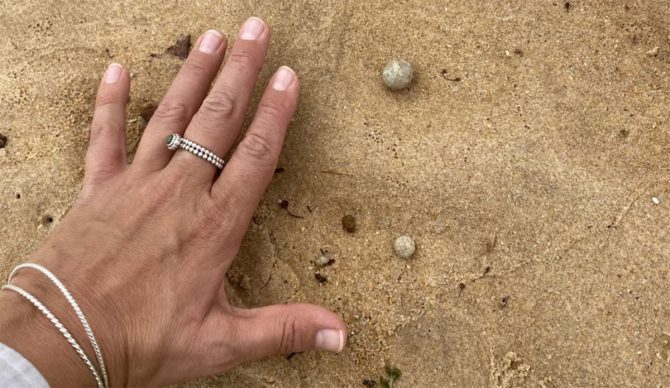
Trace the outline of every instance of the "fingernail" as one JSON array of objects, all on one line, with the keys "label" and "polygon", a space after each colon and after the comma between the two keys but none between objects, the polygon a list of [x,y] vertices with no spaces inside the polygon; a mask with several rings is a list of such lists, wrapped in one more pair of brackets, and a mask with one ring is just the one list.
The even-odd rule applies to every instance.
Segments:
[{"label": "fingernail", "polygon": [[218,50],[223,40],[223,35],[219,31],[215,30],[208,30],[204,35],[200,43],[199,47],[199,51],[208,54],[212,54]]},{"label": "fingernail", "polygon": [[240,39],[245,40],[254,40],[258,39],[261,35],[265,28],[264,22],[260,19],[256,17],[250,17],[244,24],[241,29],[240,35]]},{"label": "fingernail", "polygon": [[318,350],[322,350],[334,352],[338,353],[341,352],[344,346],[344,334],[342,330],[323,329],[317,332],[315,343],[315,348]]},{"label": "fingernail", "polygon": [[274,77],[272,85],[272,88],[278,91],[285,91],[293,82],[295,78],[295,73],[290,67],[282,66],[277,72]]},{"label": "fingernail", "polygon": [[104,78],[104,82],[108,84],[112,84],[117,82],[120,78],[123,68],[123,66],[117,63],[113,63],[108,66],[108,67],[105,73]]}]

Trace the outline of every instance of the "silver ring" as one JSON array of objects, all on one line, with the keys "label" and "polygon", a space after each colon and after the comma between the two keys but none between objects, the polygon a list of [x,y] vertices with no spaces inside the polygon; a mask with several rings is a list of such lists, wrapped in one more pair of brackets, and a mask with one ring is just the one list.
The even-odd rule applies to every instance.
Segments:
[{"label": "silver ring", "polygon": [[168,149],[173,151],[180,148],[191,153],[196,156],[210,163],[220,170],[224,168],[225,161],[206,148],[190,140],[184,138],[177,134],[173,133],[167,137],[166,141]]}]

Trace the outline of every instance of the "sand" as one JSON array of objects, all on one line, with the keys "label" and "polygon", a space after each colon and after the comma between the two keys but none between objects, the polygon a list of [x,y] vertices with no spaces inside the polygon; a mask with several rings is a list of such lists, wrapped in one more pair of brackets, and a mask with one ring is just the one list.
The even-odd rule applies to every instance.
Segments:
[{"label": "sand", "polygon": [[[362,380],[380,376],[387,362],[403,371],[399,387],[661,387],[670,384],[670,88],[670,1],[662,0],[516,1],[231,1],[0,1],[0,133],[9,139],[0,155],[0,272],[2,276],[34,250],[68,211],[80,187],[95,89],[107,63],[118,60],[133,68],[133,86],[128,125],[131,156],[143,128],[142,106],[160,99],[182,62],[163,52],[183,34],[197,35],[211,26],[233,33],[247,16],[255,13],[274,25],[273,44],[262,79],[265,84],[272,70],[285,63],[295,68],[302,79],[302,98],[276,175],[228,279],[234,303],[245,306],[290,302],[320,303],[341,314],[351,329],[350,344],[341,355],[307,353],[245,365],[222,376],[189,383],[185,387],[363,387]],[[381,83],[381,68],[396,56],[413,62],[416,78],[410,90],[390,93]],[[404,233],[416,239],[417,253],[408,262],[393,256],[393,240]],[[357,232],[347,234],[340,222],[345,213],[356,216]],[[317,269],[313,261],[323,248],[336,263]],[[289,200],[291,211],[305,218],[293,218],[277,202]],[[323,284],[315,279],[316,271],[329,279]]]}]

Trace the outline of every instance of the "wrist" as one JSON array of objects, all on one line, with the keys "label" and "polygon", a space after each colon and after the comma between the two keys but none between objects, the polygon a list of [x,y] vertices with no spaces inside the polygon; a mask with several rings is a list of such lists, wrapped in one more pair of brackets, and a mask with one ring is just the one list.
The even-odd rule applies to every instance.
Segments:
[{"label": "wrist", "polygon": [[[4,289],[0,294],[0,341],[21,354],[35,366],[51,386],[95,386],[96,382],[89,368],[80,357],[72,346],[52,322],[29,301],[14,291]],[[11,282],[30,293],[47,307],[61,322],[76,340],[98,371],[100,370],[91,345],[79,320],[63,295],[45,276],[28,268],[18,272]],[[79,303],[95,333],[103,354],[110,379],[110,384],[120,385],[126,380],[120,375],[114,375],[114,371],[121,371],[120,364],[110,354],[115,354],[106,335],[110,331],[103,319],[98,319],[98,309],[94,309],[90,304],[77,298]]]},{"label": "wrist", "polygon": [[[0,341],[22,355],[38,370],[51,386],[90,386],[94,381],[88,369],[75,352],[65,338],[48,319],[29,302],[20,295],[12,291],[4,290],[0,293]],[[65,321],[63,325],[69,326]]]}]

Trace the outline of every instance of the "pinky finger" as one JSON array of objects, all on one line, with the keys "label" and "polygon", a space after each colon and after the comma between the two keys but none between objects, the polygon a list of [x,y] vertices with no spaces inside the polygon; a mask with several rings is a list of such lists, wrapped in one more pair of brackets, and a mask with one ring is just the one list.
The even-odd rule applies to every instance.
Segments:
[{"label": "pinky finger", "polygon": [[86,155],[84,189],[86,191],[112,177],[127,167],[126,154],[126,106],[129,97],[130,79],[128,70],[120,64],[112,63],[108,67],[100,84],[96,100],[96,105],[90,132],[90,140],[88,150]]}]

